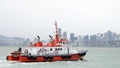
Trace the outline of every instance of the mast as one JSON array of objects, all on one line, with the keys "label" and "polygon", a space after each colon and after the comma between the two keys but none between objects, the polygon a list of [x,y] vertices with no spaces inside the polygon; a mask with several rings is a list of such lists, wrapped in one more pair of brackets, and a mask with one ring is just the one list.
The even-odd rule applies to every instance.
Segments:
[{"label": "mast", "polygon": [[56,32],[55,37],[57,44],[59,41],[58,29],[56,19],[55,22],[55,32]]}]

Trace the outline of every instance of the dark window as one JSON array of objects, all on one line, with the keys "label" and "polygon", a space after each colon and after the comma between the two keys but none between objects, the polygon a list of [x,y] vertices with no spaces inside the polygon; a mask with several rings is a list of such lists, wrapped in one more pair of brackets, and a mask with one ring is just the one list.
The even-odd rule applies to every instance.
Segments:
[{"label": "dark window", "polygon": [[62,48],[59,49],[62,51]]},{"label": "dark window", "polygon": [[50,51],[52,51],[52,48],[50,48]]},{"label": "dark window", "polygon": [[41,50],[42,49],[38,50],[41,51]]},{"label": "dark window", "polygon": [[54,49],[57,50],[57,48]]},{"label": "dark window", "polygon": [[61,43],[63,42],[58,42]]}]

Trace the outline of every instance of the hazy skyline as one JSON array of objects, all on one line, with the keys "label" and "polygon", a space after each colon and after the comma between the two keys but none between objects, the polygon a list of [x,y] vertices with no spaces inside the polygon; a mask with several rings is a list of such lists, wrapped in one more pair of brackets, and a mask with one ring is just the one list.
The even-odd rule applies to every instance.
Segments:
[{"label": "hazy skyline", "polygon": [[62,30],[63,31],[67,31],[68,33],[68,34],[73,32],[74,33],[77,35],[84,35],[89,34],[103,33],[107,31],[107,30],[111,30],[112,31],[120,34],[120,3],[119,5],[120,1],[118,0],[0,0],[0,34],[12,37],[13,36],[23,37],[28,38],[33,38],[37,35],[41,35],[39,36],[43,39],[49,38],[48,37],[49,34],[53,35],[54,30],[55,26],[54,28],[55,19],[57,21],[58,25]]}]

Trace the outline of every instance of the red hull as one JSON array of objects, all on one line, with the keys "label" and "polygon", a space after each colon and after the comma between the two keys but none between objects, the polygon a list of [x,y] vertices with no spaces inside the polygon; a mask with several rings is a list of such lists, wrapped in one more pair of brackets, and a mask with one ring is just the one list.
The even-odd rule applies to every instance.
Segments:
[{"label": "red hull", "polygon": [[26,62],[45,62],[58,61],[73,61],[82,60],[83,58],[83,56],[81,56],[78,54],[74,54],[70,56],[58,56],[50,57],[40,56],[36,57],[30,56],[32,57],[24,56],[13,56],[11,55],[7,56],[7,60],[11,61],[15,61]]}]

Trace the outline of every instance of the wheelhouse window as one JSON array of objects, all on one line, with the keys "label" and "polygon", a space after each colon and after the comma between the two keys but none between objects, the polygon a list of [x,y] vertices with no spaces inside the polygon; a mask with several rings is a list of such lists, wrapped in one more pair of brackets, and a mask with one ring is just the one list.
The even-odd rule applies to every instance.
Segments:
[{"label": "wheelhouse window", "polygon": [[57,48],[54,49],[57,51]]},{"label": "wheelhouse window", "polygon": [[62,51],[62,48],[59,48],[59,51]]},{"label": "wheelhouse window", "polygon": [[52,48],[50,48],[50,51],[52,51]]},{"label": "wheelhouse window", "polygon": [[62,48],[55,48],[56,51],[62,51]]},{"label": "wheelhouse window", "polygon": [[41,51],[41,49],[38,50]]}]

